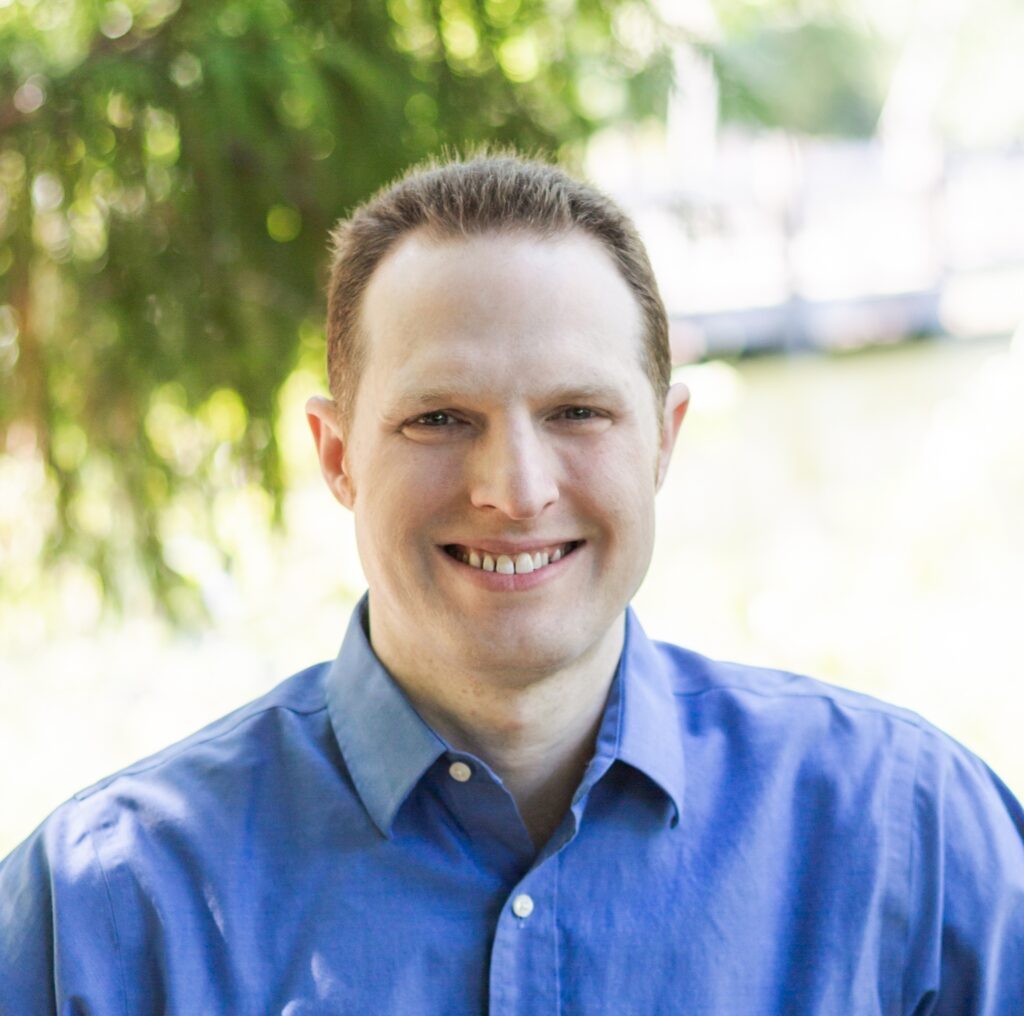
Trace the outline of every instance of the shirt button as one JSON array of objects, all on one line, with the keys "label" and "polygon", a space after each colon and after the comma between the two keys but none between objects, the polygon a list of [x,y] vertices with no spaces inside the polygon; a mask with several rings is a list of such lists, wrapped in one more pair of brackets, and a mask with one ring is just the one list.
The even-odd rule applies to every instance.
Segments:
[{"label": "shirt button", "polygon": [[458,782],[463,783],[467,782],[472,777],[472,771],[469,765],[461,761],[455,761],[450,766],[448,771],[451,778]]},{"label": "shirt button", "polygon": [[529,894],[521,894],[516,896],[512,903],[512,908],[513,912],[516,916],[524,919],[530,916],[534,909],[534,902]]}]

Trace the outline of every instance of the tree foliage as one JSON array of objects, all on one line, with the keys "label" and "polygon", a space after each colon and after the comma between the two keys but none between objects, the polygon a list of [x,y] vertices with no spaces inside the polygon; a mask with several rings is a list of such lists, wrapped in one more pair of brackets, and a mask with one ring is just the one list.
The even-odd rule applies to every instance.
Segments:
[{"label": "tree foliage", "polygon": [[884,100],[892,54],[877,36],[837,15],[806,20],[781,18],[772,23],[738,24],[734,31],[710,48],[719,85],[721,115],[730,121],[783,129],[805,135],[825,134],[852,137],[869,137],[874,133]]},{"label": "tree foliage", "polygon": [[[608,123],[663,115],[671,83],[670,43],[679,41],[644,0],[206,0],[0,0],[0,494],[19,497],[6,458],[40,464],[43,495],[32,504],[32,552],[15,553],[26,537],[0,520],[0,595],[15,596],[35,578],[15,561],[80,562],[98,578],[107,604],[140,595],[181,617],[198,607],[194,582],[176,560],[169,534],[183,514],[229,567],[233,553],[230,525],[213,517],[225,493],[242,487],[268,492],[268,514],[279,513],[284,482],[275,425],[282,387],[299,364],[322,364],[323,273],[328,229],[336,219],[409,164],[444,148],[503,142],[573,160],[592,131]],[[715,0],[716,40],[689,38],[714,61],[725,117],[800,130],[865,133],[879,106],[865,36],[837,14],[836,0]]]},{"label": "tree foliage", "polygon": [[[101,579],[109,603],[139,587],[172,613],[189,610],[188,583],[167,552],[165,521],[177,504],[211,505],[217,493],[242,482],[259,483],[279,506],[282,482],[274,419],[281,386],[305,354],[320,353],[325,236],[334,220],[411,162],[443,147],[490,141],[563,154],[611,119],[660,114],[670,83],[670,63],[650,7],[632,0],[215,0],[186,4],[173,0],[7,0],[0,11],[0,454],[40,457],[55,509],[36,518],[45,560],[83,560]],[[140,586],[127,578],[141,561],[148,580]]]}]

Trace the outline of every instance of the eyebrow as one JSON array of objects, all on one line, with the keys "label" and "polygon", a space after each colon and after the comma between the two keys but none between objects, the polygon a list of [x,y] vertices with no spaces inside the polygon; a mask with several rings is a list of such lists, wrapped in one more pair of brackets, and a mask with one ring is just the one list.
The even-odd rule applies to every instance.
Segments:
[{"label": "eyebrow", "polygon": [[[595,383],[583,383],[555,387],[538,392],[537,400],[544,403],[586,404],[592,402],[611,402],[620,403],[624,401],[624,394],[621,389],[611,384]],[[413,412],[420,409],[445,405],[456,405],[465,401],[471,401],[474,396],[469,390],[446,386],[436,386],[422,389],[414,389],[397,396],[392,404],[393,409],[403,412]]]}]

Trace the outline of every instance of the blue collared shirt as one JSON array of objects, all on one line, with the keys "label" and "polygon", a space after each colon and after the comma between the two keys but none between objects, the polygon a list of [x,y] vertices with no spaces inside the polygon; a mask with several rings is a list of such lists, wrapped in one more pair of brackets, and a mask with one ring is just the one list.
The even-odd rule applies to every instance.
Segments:
[{"label": "blue collared shirt", "polygon": [[535,851],[509,794],[483,761],[451,750],[421,719],[373,654],[357,610],[335,663],[311,668],[190,738],[74,796],[0,865],[0,1012],[4,1016],[150,1014],[444,1014],[721,1014],[725,1016],[929,1014],[1010,1016],[1024,1012],[1024,813],[981,761],[912,714],[806,678],[709,661],[686,650],[649,641],[630,612],[625,644],[589,767],[562,824],[542,851]]}]

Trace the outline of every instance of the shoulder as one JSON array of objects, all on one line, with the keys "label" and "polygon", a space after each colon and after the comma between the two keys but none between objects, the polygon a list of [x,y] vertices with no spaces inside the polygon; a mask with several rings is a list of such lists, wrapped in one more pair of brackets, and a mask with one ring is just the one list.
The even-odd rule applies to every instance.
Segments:
[{"label": "shoulder", "polygon": [[[254,815],[273,812],[274,803],[302,798],[305,786],[316,785],[316,769],[338,776],[322,684],[327,665],[320,664],[294,675],[260,698],[236,710],[190,736],[78,792],[56,810],[0,864],[0,1012],[53,1011],[56,972],[83,988],[102,1012],[132,1011],[125,999],[121,964],[156,933],[167,912],[188,906],[196,879],[224,856],[239,848],[238,836],[254,825]],[[287,805],[280,826],[288,828]]]},{"label": "shoulder", "polygon": [[670,675],[674,692],[679,698],[719,697],[745,701],[754,709],[756,700],[762,700],[769,711],[771,702],[780,708],[794,710],[819,708],[819,704],[848,713],[884,717],[921,729],[934,729],[916,713],[873,697],[801,674],[775,669],[716,660],[679,646],[663,642],[653,642],[654,647]]},{"label": "shoulder", "polygon": [[740,741],[748,740],[764,750],[800,751],[826,758],[831,756],[845,771],[857,756],[881,751],[900,751],[914,766],[923,738],[936,741],[937,750],[966,751],[914,711],[807,676],[781,670],[714,660],[678,646],[658,642],[653,645],[667,673],[678,708],[691,729],[717,725],[737,748]]},{"label": "shoulder", "polygon": [[[804,780],[840,784],[853,789],[858,782],[889,793],[888,807],[901,806],[920,828],[955,806],[981,809],[1024,840],[1024,814],[1014,796],[977,755],[913,711],[817,679],[780,670],[717,661],[668,643],[653,643],[670,680],[688,747],[700,752],[702,743],[710,739],[723,745],[723,757],[735,763],[783,768],[789,765]],[[956,832],[960,841],[974,837]]]},{"label": "shoulder", "polygon": [[150,843],[179,844],[188,851],[196,841],[206,843],[217,828],[226,832],[243,828],[255,808],[302,794],[290,788],[308,785],[307,774],[319,767],[336,773],[337,753],[328,718],[323,685],[327,664],[318,664],[290,677],[259,698],[235,710],[180,741],[113,774],[73,795],[75,834],[91,838],[99,860],[110,868],[144,859]]},{"label": "shoulder", "polygon": [[[676,646],[655,642],[655,649],[669,674],[679,712],[687,766],[718,779],[718,785],[745,814],[768,800],[773,823],[792,812],[795,824],[821,848],[824,830],[839,829],[834,845],[848,857],[851,869],[870,855],[886,873],[892,918],[903,928],[900,938],[906,950],[904,976],[908,997],[936,996],[939,1012],[1018,1012],[1024,990],[1024,811],[1014,795],[977,755],[912,711],[805,676],[769,669],[715,661]],[[970,1000],[984,996],[998,1001],[990,1008],[975,1011]],[[858,851],[868,843],[875,853]]]},{"label": "shoulder", "polygon": [[322,679],[328,665],[321,663],[294,674],[263,695],[205,726],[187,737],[110,775],[75,794],[74,799],[85,802],[115,785],[175,775],[179,771],[186,771],[193,767],[244,760],[249,755],[248,746],[281,736],[281,728],[293,723],[302,726],[304,719],[326,711]]},{"label": "shoulder", "polygon": [[[274,767],[288,768],[289,759],[331,751],[322,681],[327,665],[321,663],[289,677],[263,696],[218,719],[189,736],[110,775],[80,791],[55,810],[11,857],[0,863],[0,885],[17,870],[21,879],[46,869],[51,889],[71,877],[81,882],[97,877],[98,865],[109,856],[131,853],[128,841],[169,827],[202,824],[243,805],[255,785],[272,786],[287,779],[289,774],[274,774]],[[291,753],[279,749],[291,744]]]}]

